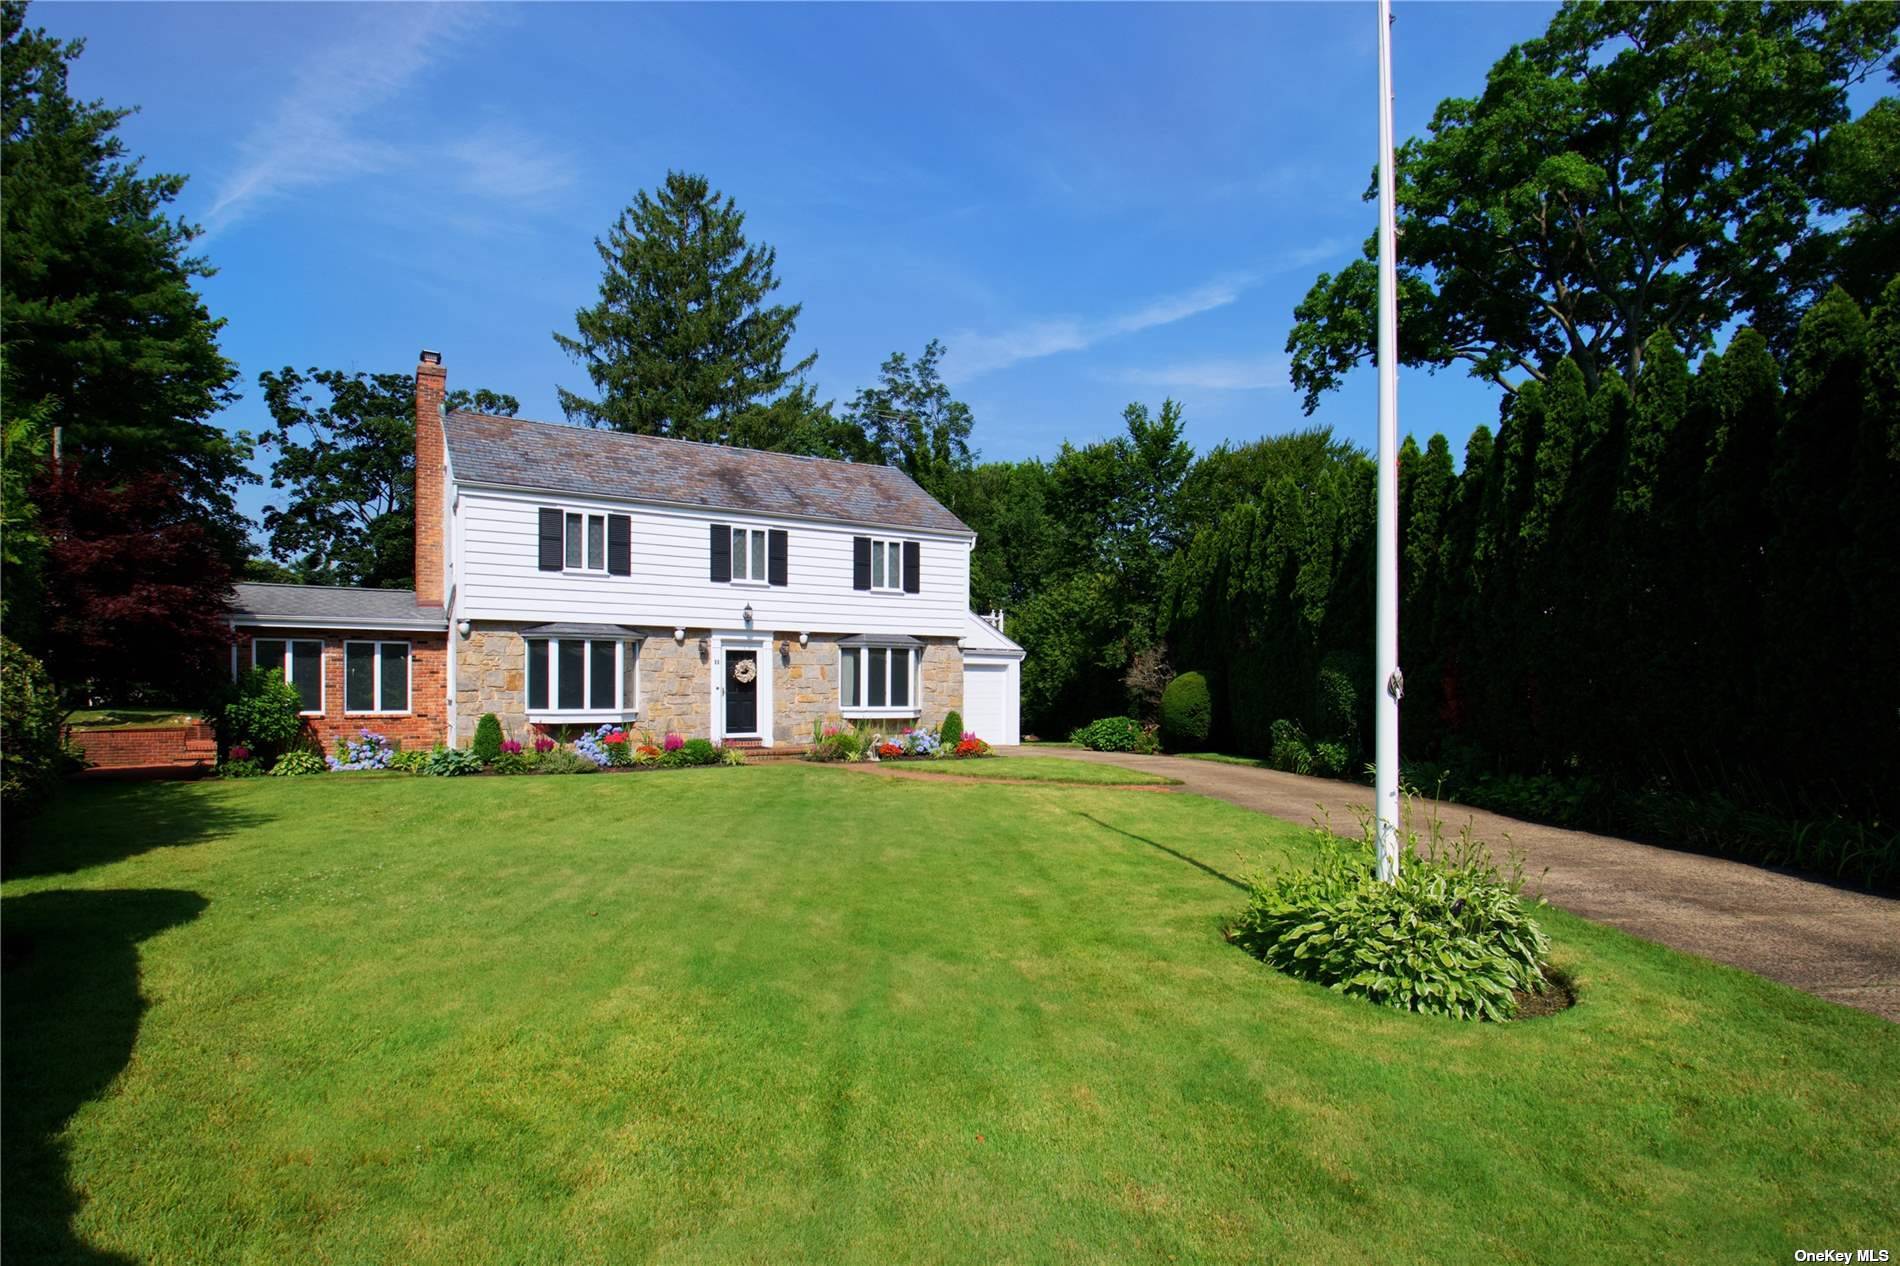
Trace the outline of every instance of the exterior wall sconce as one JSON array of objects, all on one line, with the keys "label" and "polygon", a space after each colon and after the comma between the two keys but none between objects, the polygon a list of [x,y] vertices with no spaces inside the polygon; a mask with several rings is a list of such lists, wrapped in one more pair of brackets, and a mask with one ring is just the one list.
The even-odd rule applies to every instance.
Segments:
[{"label": "exterior wall sconce", "polygon": [[472,626],[469,620],[464,619],[459,622],[457,626],[457,631],[461,637],[466,638],[470,635]]},{"label": "exterior wall sconce", "polygon": [[698,651],[701,659],[704,660],[708,658],[709,654],[709,639],[701,637],[698,641]]},{"label": "exterior wall sconce", "polygon": [[748,602],[743,611],[743,620],[745,625],[749,628],[754,622],[754,610]]},{"label": "exterior wall sconce", "polygon": [[810,636],[808,632],[801,631],[799,635],[799,643],[802,648],[808,645]]},{"label": "exterior wall sconce", "polygon": [[677,627],[673,630],[673,634],[676,644],[683,644],[685,637],[685,629],[682,627]]},{"label": "exterior wall sconce", "polygon": [[778,648],[780,655],[783,660],[789,661],[790,655],[790,643],[788,639],[781,640]]}]

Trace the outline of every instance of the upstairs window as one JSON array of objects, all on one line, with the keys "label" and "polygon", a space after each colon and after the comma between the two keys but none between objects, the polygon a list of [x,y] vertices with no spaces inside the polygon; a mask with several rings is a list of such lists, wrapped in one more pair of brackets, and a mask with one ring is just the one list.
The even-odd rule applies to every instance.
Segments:
[{"label": "upstairs window", "polygon": [[277,668],[289,683],[297,690],[301,700],[301,712],[305,715],[322,715],[324,708],[324,689],[322,665],[322,641],[314,639],[257,638],[252,643],[254,667]]},{"label": "upstairs window", "polygon": [[715,523],[710,525],[709,574],[714,583],[737,583],[783,587],[788,585],[789,533],[782,529],[763,529]]},{"label": "upstairs window", "polygon": [[543,571],[624,576],[631,574],[631,515],[626,515],[543,507],[538,512],[538,568]]},{"label": "upstairs window", "polygon": [[921,587],[921,548],[918,542],[859,536],[853,539],[853,588],[862,591],[917,594]]},{"label": "upstairs window", "polygon": [[732,528],[732,580],[737,581],[752,581],[762,583],[767,582],[767,532],[762,529]]}]

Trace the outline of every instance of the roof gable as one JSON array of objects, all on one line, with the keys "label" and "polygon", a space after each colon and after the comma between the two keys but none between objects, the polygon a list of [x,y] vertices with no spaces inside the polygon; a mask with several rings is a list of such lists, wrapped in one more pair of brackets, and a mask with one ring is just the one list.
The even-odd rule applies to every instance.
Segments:
[{"label": "roof gable", "polygon": [[892,467],[792,455],[456,411],[445,416],[444,430],[455,478],[460,482],[860,524],[970,534],[969,528],[901,471]]}]

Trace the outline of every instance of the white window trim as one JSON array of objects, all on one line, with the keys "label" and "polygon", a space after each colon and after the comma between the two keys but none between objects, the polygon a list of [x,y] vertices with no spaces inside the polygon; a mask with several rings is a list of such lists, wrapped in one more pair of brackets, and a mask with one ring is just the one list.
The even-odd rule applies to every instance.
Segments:
[{"label": "white window trim", "polygon": [[[734,544],[731,550],[729,584],[741,587],[770,589],[770,529],[728,524],[729,533],[735,534],[746,533],[747,550],[742,551]],[[750,563],[751,559],[750,546],[753,535],[765,540],[765,575],[752,577]],[[739,575],[742,552],[745,560],[747,575]]]},{"label": "white window trim", "polygon": [[277,666],[285,681],[294,684],[291,668],[294,656],[294,645],[299,642],[315,642],[319,648],[318,663],[319,706],[315,711],[303,710],[297,715],[305,717],[321,717],[327,714],[327,704],[325,648],[323,639],[290,637],[253,637],[251,645],[253,667],[268,666],[259,664],[257,657],[257,643],[261,640],[283,641],[285,647],[283,661]]},{"label": "white window trim", "polygon": [[[562,517],[562,573],[567,575],[586,576],[604,576],[610,573],[611,543],[610,514],[605,511],[563,505],[560,509]],[[592,519],[600,519],[602,526],[602,565],[597,569],[586,564],[588,526]],[[568,565],[567,560],[567,532],[569,515],[581,518],[580,531],[580,565]]]},{"label": "white window trim", "polygon": [[[346,716],[404,716],[413,714],[414,647],[412,642],[399,639],[346,639],[343,644],[343,686]],[[405,648],[406,688],[404,708],[397,710],[389,710],[379,707],[367,710],[352,710],[348,708],[348,664],[349,648],[352,644],[372,646],[372,698],[380,704],[382,697],[382,647],[399,644]]]},{"label": "white window trim", "polygon": [[[530,723],[564,724],[638,720],[641,693],[639,654],[640,643],[634,639],[549,636],[523,639],[524,672],[523,681],[523,708]],[[617,647],[614,666],[616,707],[604,709],[587,706],[577,709],[564,710],[554,706],[559,697],[559,653],[550,653],[548,664],[548,707],[532,708],[528,698],[533,643],[539,642],[554,643],[573,641],[590,645],[596,642],[612,642]],[[587,700],[591,684],[592,655],[590,649],[582,655],[583,671],[582,699]],[[634,681],[633,686],[634,699],[630,702],[624,698],[629,655],[633,656]]]},{"label": "white window trim", "polygon": [[[921,671],[922,647],[860,645],[838,647],[839,704],[841,714],[847,718],[894,719],[912,718],[921,715]],[[858,652],[858,697],[861,701],[869,698],[869,652],[875,648],[909,655],[910,704],[901,706],[885,705],[875,706],[864,703],[847,707],[842,703],[843,669],[844,655],[847,650]],[[887,656],[886,679],[888,700],[889,660]]]},{"label": "white window trim", "polygon": [[[904,594],[903,579],[904,540],[896,538],[870,537],[874,559],[871,572],[872,580],[869,592],[897,594]],[[885,573],[884,583],[880,584],[875,579],[877,573],[875,559],[878,551],[884,551]]]}]

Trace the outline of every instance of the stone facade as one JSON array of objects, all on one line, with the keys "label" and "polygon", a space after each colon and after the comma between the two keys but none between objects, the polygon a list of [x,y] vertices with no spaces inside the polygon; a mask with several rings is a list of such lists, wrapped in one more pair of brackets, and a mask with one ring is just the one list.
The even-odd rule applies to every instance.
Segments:
[{"label": "stone facade", "polygon": [[[307,718],[311,730],[327,751],[339,737],[355,738],[363,728],[383,734],[407,749],[430,748],[443,741],[447,730],[447,658],[446,635],[442,633],[309,630],[241,627],[235,630],[237,666],[244,669],[252,665],[253,638],[319,640],[323,643],[324,709],[322,715]],[[411,710],[400,714],[345,714],[343,645],[346,640],[406,641],[410,644]]]},{"label": "stone facade", "polygon": [[[675,642],[671,629],[647,629],[639,654],[640,707],[634,728],[659,738],[670,732],[691,738],[711,735],[710,652],[701,648],[710,631],[690,628],[683,642]],[[815,635],[801,648],[796,632],[774,632],[770,652],[761,656],[761,666],[772,673],[772,733],[776,745],[808,743],[815,725],[841,722],[838,679],[839,635]],[[457,686],[458,746],[470,741],[483,712],[496,713],[507,736],[526,739],[532,729],[526,716],[523,639],[515,627],[480,624],[458,641]],[[962,652],[955,638],[926,638],[921,663],[920,716],[914,723],[895,718],[877,723],[893,730],[912,723],[934,728],[962,702]]]}]

